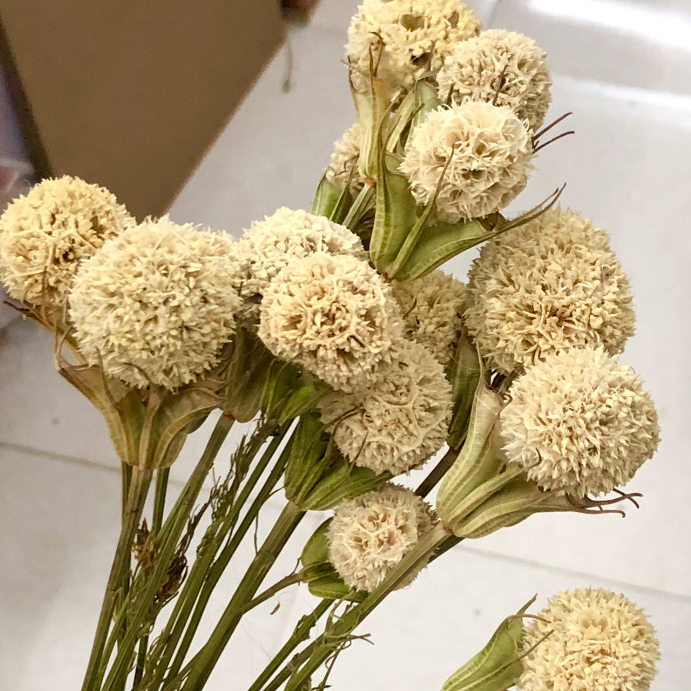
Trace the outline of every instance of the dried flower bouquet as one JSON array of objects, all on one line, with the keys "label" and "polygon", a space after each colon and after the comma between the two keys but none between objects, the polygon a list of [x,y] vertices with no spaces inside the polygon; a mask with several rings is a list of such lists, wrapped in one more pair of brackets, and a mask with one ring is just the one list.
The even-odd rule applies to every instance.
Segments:
[{"label": "dried flower bouquet", "polygon": [[[538,207],[511,220],[501,213],[526,186],[534,158],[559,119],[544,127],[551,82],[543,51],[525,35],[482,30],[476,16],[458,0],[364,0],[350,27],[347,54],[357,121],[337,144],[310,211],[282,209],[251,226],[240,239],[165,218],[136,221],[108,190],[72,177],[43,181],[8,207],[0,222],[0,275],[21,312],[54,333],[56,368],[102,412],[122,463],[122,525],[82,689],[86,691],[200,691],[245,614],[283,589],[306,583],[316,602],[248,691],[326,689],[333,664],[369,614],[392,594],[464,539],[477,539],[543,512],[619,513],[617,503],[636,498],[620,490],[655,452],[659,434],[656,410],[637,376],[617,359],[634,327],[631,290],[604,231],[576,212],[556,206],[557,192]],[[655,675],[659,644],[643,612],[621,594],[584,588],[557,594],[537,616],[524,609],[507,617],[481,651],[447,680],[442,691],[548,691],[644,691]],[[282,483],[286,500],[279,518],[254,556],[206,641],[197,634],[211,596],[270,497]],[[202,455],[173,506],[166,502],[169,472],[187,438],[212,414],[217,421]],[[465,284],[437,269],[454,255],[482,244]],[[333,512],[304,545],[287,544],[302,518],[310,511]],[[267,587],[265,578],[287,547],[300,557],[299,568]],[[252,423],[229,462],[215,460],[234,422]],[[392,480],[430,462],[428,475],[414,492]],[[217,479],[207,498],[202,488],[214,467]],[[436,489],[434,507],[425,499]]]}]

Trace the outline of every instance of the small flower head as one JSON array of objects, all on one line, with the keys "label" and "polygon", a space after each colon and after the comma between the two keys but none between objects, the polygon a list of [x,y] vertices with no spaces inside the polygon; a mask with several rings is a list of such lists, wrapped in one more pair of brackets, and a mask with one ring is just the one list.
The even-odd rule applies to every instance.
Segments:
[{"label": "small flower head", "polygon": [[403,282],[394,282],[392,286],[394,295],[400,306],[403,317],[406,338],[421,344],[444,366],[449,363],[453,355],[455,341],[462,328],[462,317],[466,302],[466,285],[452,276],[437,270],[420,279]]},{"label": "small flower head", "polygon": [[582,588],[563,592],[551,598],[548,605],[526,629],[524,650],[529,651],[523,659],[524,671],[517,684],[518,691],[593,691],[647,691],[657,672],[656,663],[659,659],[659,644],[652,626],[643,611],[623,595],[599,588]]},{"label": "small flower head", "polygon": [[532,147],[531,137],[524,123],[508,107],[468,101],[460,105],[448,107],[438,107],[411,134],[400,169],[410,182],[412,192],[418,204],[426,205],[433,199],[438,189],[434,210],[436,217],[440,220],[454,223],[464,219],[484,217],[505,207],[525,188],[531,167]]},{"label": "small flower head", "polygon": [[424,347],[416,343],[409,342],[397,347],[392,362],[382,365],[377,373],[377,378],[353,393],[333,392],[321,404],[322,420],[342,453],[354,464],[371,469],[377,473],[388,472],[394,475],[406,473],[422,464],[444,445],[452,404],[451,386],[445,378],[443,368]]},{"label": "small flower head", "polygon": [[659,439],[658,417],[652,400],[633,371],[600,348],[587,347],[549,355],[531,367],[511,387],[511,401],[502,412],[500,424],[505,453],[511,463],[516,463],[525,469],[528,477],[544,490],[562,491],[573,497],[599,496],[627,483],[643,463],[654,455]]},{"label": "small flower head", "polygon": [[629,282],[609,244],[608,234],[571,210],[551,209],[529,223],[509,231],[484,245],[469,273],[468,304],[464,320],[481,353],[502,370],[509,371],[518,366],[527,366],[549,353],[590,344],[602,344],[609,353],[620,353],[634,329],[634,316]]},{"label": "small flower head", "polygon": [[490,30],[460,43],[448,57],[438,75],[439,95],[442,101],[459,104],[467,100],[484,101],[510,107],[521,120],[526,120],[531,130],[535,131],[543,122],[551,101],[551,79],[545,60],[547,55],[533,40],[521,34],[500,30]]},{"label": "small flower head", "polygon": [[445,58],[459,42],[477,34],[481,28],[480,22],[473,12],[459,0],[364,0],[352,21],[348,34],[347,54],[353,69],[353,82],[358,89],[365,90],[369,81],[371,60],[377,69],[377,75],[397,85],[412,86],[415,80],[429,73],[435,74],[442,65]]},{"label": "small flower head", "polygon": [[293,260],[303,258],[315,252],[323,252],[335,255],[341,254],[359,256],[364,252],[360,239],[345,227],[330,221],[326,217],[314,215],[303,210],[291,210],[287,208],[281,208],[262,221],[256,222],[245,232],[239,243],[239,249],[243,264],[241,295],[245,298],[244,315],[250,320],[258,318],[260,302],[271,282],[283,268]]},{"label": "small flower head", "polygon": [[[329,528],[329,559],[347,585],[359,591],[371,591],[376,588],[415,545],[422,538],[430,532],[435,523],[432,511],[425,501],[408,489],[394,485],[389,485],[381,489],[369,492],[339,505]],[[413,580],[414,576],[403,583],[400,587],[407,585]]]},{"label": "small flower head", "polygon": [[71,316],[76,328],[75,336],[82,352],[90,364],[102,365],[106,373],[136,387],[145,387],[150,384],[172,390],[192,381],[215,364],[221,347],[232,338],[235,328],[235,315],[242,303],[237,293],[238,264],[235,244],[227,235],[198,230],[192,225],[177,225],[167,218],[148,220],[108,241],[77,273],[70,298]]},{"label": "small flower head", "polygon": [[74,274],[81,260],[92,256],[104,242],[136,222],[108,189],[68,176],[56,179],[47,179],[34,186],[31,191],[11,202],[0,219],[0,277],[13,298],[35,305],[60,306],[66,302]]},{"label": "small flower head", "polygon": [[365,184],[358,171],[358,162],[360,154],[360,140],[362,127],[358,121],[348,129],[344,133],[340,139],[335,142],[333,151],[331,155],[330,164],[326,172],[326,179],[341,191],[348,187],[352,193],[357,193]]},{"label": "small flower head", "polygon": [[269,349],[278,357],[299,364],[335,388],[350,389],[362,384],[388,352],[400,335],[401,328],[396,306],[387,286],[379,274],[365,262],[353,256],[315,252],[303,258],[292,261],[276,276],[267,289],[262,302],[259,335]]}]

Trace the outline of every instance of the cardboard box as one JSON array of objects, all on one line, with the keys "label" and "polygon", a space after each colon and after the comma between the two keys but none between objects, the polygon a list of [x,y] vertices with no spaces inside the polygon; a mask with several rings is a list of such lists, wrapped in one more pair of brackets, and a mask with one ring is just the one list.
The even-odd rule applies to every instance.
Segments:
[{"label": "cardboard box", "polygon": [[13,96],[37,172],[40,176],[73,174],[109,187],[137,218],[164,213],[178,192],[283,40],[284,28],[278,0],[52,0],[0,0],[0,56],[12,87]]}]

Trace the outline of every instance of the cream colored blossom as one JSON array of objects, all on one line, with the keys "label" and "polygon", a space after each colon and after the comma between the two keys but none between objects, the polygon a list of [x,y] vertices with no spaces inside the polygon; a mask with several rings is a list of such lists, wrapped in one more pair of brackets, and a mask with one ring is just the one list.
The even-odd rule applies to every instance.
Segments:
[{"label": "cream colored blossom", "polygon": [[462,328],[462,316],[465,308],[467,287],[464,283],[438,269],[420,279],[403,282],[393,281],[392,286],[394,295],[400,305],[403,318],[406,338],[414,340],[427,348],[434,358],[445,366],[449,363],[454,353],[455,341]]},{"label": "cream colored blossom", "polygon": [[393,343],[400,338],[401,328],[397,307],[388,287],[379,274],[365,262],[352,256],[315,252],[287,265],[269,285],[262,302],[259,335],[269,349],[278,357],[301,365],[335,388],[348,389],[361,385],[383,358],[387,357]]},{"label": "cream colored blossom", "polygon": [[563,592],[551,598],[547,607],[527,627],[523,646],[527,653],[523,660],[524,671],[516,686],[519,691],[647,691],[657,672],[656,663],[660,658],[658,641],[653,628],[644,612],[622,594],[598,588],[582,588]]},{"label": "cream colored blossom", "polygon": [[145,387],[150,384],[173,389],[192,381],[215,364],[220,348],[232,338],[235,328],[235,314],[242,304],[236,290],[238,271],[235,243],[227,236],[197,229],[190,224],[177,225],[166,217],[156,221],[148,220],[110,240],[78,270],[70,298],[71,313],[76,329],[76,338],[82,352],[91,364],[102,364],[106,373],[136,387]]},{"label": "cream colored blossom", "polygon": [[411,135],[400,169],[410,182],[412,192],[418,204],[427,206],[439,188],[434,210],[439,220],[451,222],[486,216],[505,207],[525,188],[531,167],[532,147],[531,137],[524,123],[506,106],[496,106],[482,102],[466,102],[458,106],[440,107],[430,113]]},{"label": "cream colored blossom", "polygon": [[328,254],[362,256],[364,252],[360,239],[344,226],[334,223],[322,216],[314,215],[303,210],[293,210],[283,207],[261,221],[256,222],[244,232],[238,246],[243,263],[241,294],[245,300],[243,312],[247,320],[257,319],[259,315],[259,304],[270,283],[285,266],[295,259],[303,258],[315,252],[324,252]]},{"label": "cream colored blossom", "polygon": [[485,244],[469,272],[468,299],[465,322],[481,353],[507,372],[517,366],[529,365],[548,353],[591,344],[602,344],[611,354],[621,352],[627,339],[634,333],[634,316],[629,282],[610,247],[608,234],[575,212],[553,208],[527,224],[514,229]]},{"label": "cream colored blossom", "polygon": [[[389,485],[381,489],[369,492],[339,505],[329,528],[329,559],[347,585],[356,590],[371,591],[379,585],[396,565],[408,554],[418,541],[429,533],[436,522],[431,509],[425,501],[408,489],[394,485]],[[407,585],[414,579],[415,575],[405,580],[399,587]]]},{"label": "cream colored blossom", "polygon": [[422,464],[442,447],[446,439],[452,403],[451,387],[445,378],[443,368],[423,346],[411,341],[397,346],[393,361],[381,366],[375,380],[353,393],[333,392],[321,404],[322,420],[342,453],[356,465],[368,468],[377,473],[388,472],[394,475],[406,473]]},{"label": "cream colored blossom", "polygon": [[643,463],[653,456],[659,441],[658,417],[652,400],[633,371],[601,348],[587,347],[548,355],[544,360],[530,367],[511,386],[511,401],[501,413],[500,426],[505,452],[510,462],[516,463],[526,470],[527,476],[545,490],[563,491],[575,497],[594,496],[609,492],[627,483]]},{"label": "cream colored blossom", "polygon": [[360,151],[361,124],[357,122],[344,132],[340,139],[335,142],[333,151],[331,155],[330,164],[326,172],[326,179],[342,192],[347,186],[351,192],[356,193],[364,186],[364,180],[360,177],[358,169],[358,162]]},{"label": "cream colored blossom", "polygon": [[429,73],[436,73],[442,65],[445,58],[459,42],[477,34],[481,28],[481,23],[472,11],[463,3],[458,0],[364,0],[352,21],[348,34],[347,54],[353,68],[353,82],[359,90],[366,90],[369,82],[371,54],[373,63],[378,67],[377,75],[390,81],[395,85],[412,86],[415,80]]},{"label": "cream colored blossom", "polygon": [[459,104],[469,99],[490,102],[511,108],[521,120],[527,120],[531,130],[537,130],[542,123],[551,101],[550,89],[552,81],[545,61],[547,55],[533,40],[521,34],[500,30],[490,30],[460,43],[448,57],[438,75],[439,95],[442,101]]},{"label": "cream colored blossom", "polygon": [[11,202],[0,219],[0,276],[12,297],[30,304],[61,305],[65,303],[74,274],[81,260],[90,257],[108,239],[136,223],[127,211],[107,189],[70,176],[54,179],[47,179],[34,186],[31,191]]}]

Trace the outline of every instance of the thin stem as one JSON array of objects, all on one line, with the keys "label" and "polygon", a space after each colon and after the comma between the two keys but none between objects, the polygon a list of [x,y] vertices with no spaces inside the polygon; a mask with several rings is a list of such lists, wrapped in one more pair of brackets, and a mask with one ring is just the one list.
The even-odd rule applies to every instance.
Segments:
[{"label": "thin stem", "polygon": [[351,230],[359,221],[367,207],[374,193],[374,188],[368,184],[365,184],[350,208],[342,224],[343,225]]},{"label": "thin stem", "polygon": [[253,609],[289,586],[302,582],[304,575],[302,572],[296,572],[281,579],[258,595],[245,605],[238,609],[238,614],[244,614]]},{"label": "thin stem", "polygon": [[94,642],[81,691],[89,691],[96,689],[103,650],[106,644],[114,609],[123,581],[123,573],[129,573],[131,548],[144,507],[152,476],[151,471],[133,467],[125,509],[123,513],[121,531],[115,553],[97,626]]},{"label": "thin stem", "polygon": [[454,463],[459,454],[459,450],[449,448],[445,454],[422,482],[416,490],[416,494],[422,497],[426,497],[433,488],[438,484]]}]

